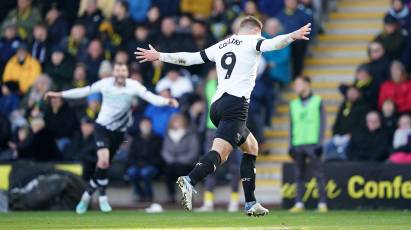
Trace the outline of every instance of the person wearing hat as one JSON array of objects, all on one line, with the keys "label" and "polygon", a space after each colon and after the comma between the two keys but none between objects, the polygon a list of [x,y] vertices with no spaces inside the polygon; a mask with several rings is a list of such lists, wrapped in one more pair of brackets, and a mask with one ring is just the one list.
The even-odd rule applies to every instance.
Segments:
[{"label": "person wearing hat", "polygon": [[17,96],[18,90],[18,85],[16,82],[10,81],[3,84],[2,84],[1,88],[1,92],[2,94],[0,98],[0,113],[6,117],[8,117],[11,113],[19,108],[20,100],[18,94]]},{"label": "person wearing hat", "polygon": [[404,50],[406,42],[405,36],[402,33],[398,19],[389,14],[387,14],[384,18],[384,24],[383,31],[379,34],[378,34],[374,40],[381,43],[385,49],[387,56],[391,58],[392,59],[397,59],[401,58],[403,50]]},{"label": "person wearing hat", "polygon": [[33,84],[37,78],[40,74],[42,70],[40,63],[28,53],[28,48],[27,43],[21,42],[18,47],[16,54],[7,62],[3,75],[3,81],[5,82],[12,81],[16,81],[19,85],[20,91],[25,94]]}]

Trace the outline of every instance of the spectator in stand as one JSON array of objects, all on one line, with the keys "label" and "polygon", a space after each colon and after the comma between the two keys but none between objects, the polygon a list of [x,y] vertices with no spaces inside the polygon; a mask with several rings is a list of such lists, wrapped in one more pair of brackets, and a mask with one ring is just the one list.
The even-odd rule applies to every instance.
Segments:
[{"label": "spectator in stand", "polygon": [[368,55],[370,60],[366,65],[369,72],[372,77],[373,81],[373,87],[378,91],[382,83],[389,79],[390,73],[389,68],[390,70],[390,65],[391,61],[387,56],[385,53],[385,50],[381,43],[377,42],[371,42],[368,47]]},{"label": "spectator in stand", "polygon": [[3,75],[3,82],[14,81],[18,82],[21,93],[26,93],[35,81],[41,72],[41,66],[39,62],[28,53],[28,48],[26,43],[20,43],[17,50],[16,54],[7,62]]},{"label": "spectator in stand", "polygon": [[87,68],[87,80],[89,83],[93,83],[100,79],[98,77],[98,73],[100,66],[101,62],[104,60],[102,44],[100,40],[94,39],[89,44],[87,51],[87,53],[84,59],[80,59],[85,65]]},{"label": "spectator in stand", "polygon": [[227,8],[225,2],[222,0],[214,0],[213,7],[210,18],[209,19],[210,25],[210,29],[215,39],[220,40],[224,38],[228,33],[230,29],[228,25],[230,25],[235,18],[235,13]]},{"label": "spectator in stand", "polygon": [[178,15],[180,3],[180,0],[152,0],[152,6],[156,6],[159,10],[160,15],[163,17],[172,17]]},{"label": "spectator in stand", "polygon": [[42,107],[43,103],[44,103],[43,99],[46,92],[50,90],[52,85],[52,81],[49,76],[45,74],[41,74],[36,80],[28,93],[25,94],[21,103],[21,107],[28,110],[32,108],[37,105],[38,106]]},{"label": "spectator in stand", "polygon": [[156,35],[159,33],[161,25],[161,17],[159,8],[155,6],[152,6],[147,13],[147,27],[150,28],[150,34],[152,35]]},{"label": "spectator in stand", "polygon": [[52,52],[50,61],[46,64],[44,72],[49,75],[52,79],[54,84],[58,90],[61,90],[71,88],[74,65],[73,61],[70,56],[65,54],[63,49],[59,47],[55,47]]},{"label": "spectator in stand", "polygon": [[[209,32],[208,25],[205,21],[201,20],[194,20],[191,26],[192,35],[196,50],[203,50],[215,44],[216,42],[212,35]],[[206,64],[208,65],[203,65],[191,66],[189,69],[191,74],[196,74],[200,76],[204,76],[207,74],[208,70],[215,67],[214,64]]]},{"label": "spectator in stand", "polygon": [[173,18],[168,17],[163,19],[161,23],[161,30],[160,34],[156,38],[156,44],[162,52],[176,52],[179,50],[195,51],[195,44],[193,41],[192,36],[185,34],[176,34],[176,24]]},{"label": "spectator in stand", "polygon": [[381,109],[383,102],[388,99],[393,100],[396,106],[398,113],[411,113],[411,82],[408,78],[405,68],[401,62],[397,61],[393,61],[390,68],[391,76],[391,80],[384,82],[381,87],[378,100],[379,104],[379,108]]},{"label": "spectator in stand", "polygon": [[89,84],[87,78],[87,67],[83,64],[85,63],[77,63],[74,69],[73,76],[72,84],[70,88],[76,88],[83,87]]},{"label": "spectator in stand", "polygon": [[[170,106],[156,106],[152,104],[148,105],[144,113],[144,115],[152,121],[153,130],[155,134],[164,137],[167,131],[167,127],[170,119],[172,115],[178,112],[178,109]],[[167,88],[159,88],[156,90],[159,94],[159,95],[167,98],[171,98],[172,97],[169,89]]]},{"label": "spectator in stand", "polygon": [[353,133],[352,137],[349,144],[347,151],[348,159],[351,161],[374,161],[381,162],[387,159],[389,150],[391,145],[388,131],[382,127],[381,120],[378,111],[370,111],[366,116],[366,124],[367,128],[363,130]]},{"label": "spectator in stand", "polygon": [[39,61],[43,68],[45,65],[45,63],[49,61],[49,57],[51,53],[51,48],[50,44],[47,39],[48,39],[48,34],[47,25],[42,23],[41,23],[34,25],[33,34],[33,40],[30,47],[30,52],[33,58],[35,58]]},{"label": "spectator in stand", "polygon": [[66,52],[76,59],[81,60],[85,58],[87,51],[88,40],[85,35],[86,31],[84,25],[80,24],[75,24],[71,29],[70,34],[63,39],[60,44]]},{"label": "spectator in stand", "polygon": [[[264,52],[263,56],[267,63],[268,69],[268,74],[270,79],[281,84],[287,84],[291,81],[291,77],[290,56],[291,50],[289,46],[282,48],[284,49],[268,52]],[[270,18],[265,21],[264,28],[263,37],[270,38],[274,37],[283,33],[283,28],[281,24],[276,18]]]},{"label": "spectator in stand", "polygon": [[84,110],[83,112],[84,112],[83,116],[88,118],[92,120],[96,120],[96,119],[101,107],[102,98],[100,93],[93,93],[87,97],[87,106]]},{"label": "spectator in stand", "polygon": [[[134,32],[134,37],[129,40],[126,45],[127,51],[127,52],[130,56],[130,59],[134,59],[134,55],[133,54],[137,47],[148,47],[148,42],[149,30],[147,26],[145,25],[139,25],[135,27]],[[147,62],[146,64],[142,63],[146,66],[148,66]]]},{"label": "spectator in stand", "polygon": [[[298,8],[297,0],[284,0],[285,4],[285,8],[277,16],[278,20],[283,24],[284,28],[284,34],[286,34],[296,30],[300,28],[311,21],[310,16],[306,14],[303,10],[299,9]],[[304,67],[304,60],[307,50],[308,46],[308,42],[304,41],[296,41],[291,44],[291,48],[292,66],[293,70],[292,72],[293,78],[297,77],[297,76],[301,75],[302,71]]]},{"label": "spectator in stand", "polygon": [[[113,7],[114,7],[115,1],[113,0],[95,0],[96,6],[96,8],[101,9],[103,17],[108,18],[111,16]],[[82,15],[83,12],[86,11],[90,2],[90,0],[80,0],[80,5],[78,11],[78,15]]]},{"label": "spectator in stand", "polygon": [[374,40],[375,41],[380,42],[383,46],[385,50],[387,56],[392,59],[397,59],[401,58],[402,54],[403,49],[404,50],[406,43],[405,37],[402,33],[398,20],[394,17],[390,15],[386,15],[384,18],[384,24],[383,31],[379,34],[378,34]]},{"label": "spectator in stand", "polygon": [[103,60],[100,65],[98,72],[98,78],[101,79],[103,79],[112,76],[112,71],[113,71],[111,62],[107,60]]},{"label": "spectator in stand", "polygon": [[178,177],[186,174],[190,171],[198,157],[200,146],[197,134],[193,128],[189,127],[187,119],[181,114],[175,114],[170,120],[167,132],[165,136],[161,154],[166,163],[165,173],[166,177],[166,184],[170,202],[175,203],[175,182]]},{"label": "spectator in stand", "polygon": [[289,153],[293,159],[295,168],[295,178],[297,186],[297,192],[294,206],[290,210],[290,212],[300,212],[304,210],[303,198],[305,187],[305,176],[307,173],[307,159],[310,165],[309,168],[313,169],[313,174],[317,180],[317,185],[319,192],[318,212],[327,212],[325,184],[326,182],[321,158],[322,152],[322,147],[326,125],[326,120],[324,106],[320,96],[313,94],[311,87],[311,82],[309,77],[300,77],[295,80],[294,87],[298,97],[290,102],[290,136],[290,146]]},{"label": "spectator in stand", "polygon": [[86,8],[85,10],[79,19],[79,21],[83,24],[84,24],[86,32],[86,36],[89,40],[90,39],[96,38],[98,33],[98,29],[100,25],[104,19],[104,17],[101,10],[98,8],[97,4],[97,0],[87,0]]},{"label": "spectator in stand", "polygon": [[0,73],[2,73],[5,66],[8,61],[16,52],[19,45],[21,41],[17,34],[16,28],[13,24],[9,24],[4,28],[4,32],[0,40]]},{"label": "spectator in stand", "polygon": [[284,1],[280,1],[264,0],[259,0],[258,2],[259,10],[266,18],[275,17],[280,11],[284,9]]},{"label": "spectator in stand", "polygon": [[397,149],[402,147],[408,144],[408,138],[411,134],[411,118],[409,115],[405,114],[401,116],[398,121],[398,127],[395,131],[392,145],[393,149]]},{"label": "spectator in stand", "polygon": [[12,136],[11,129],[11,125],[9,120],[8,117],[7,117],[0,113],[0,161],[12,160],[15,156],[13,156],[13,151],[10,150],[9,145]]},{"label": "spectator in stand", "polygon": [[[355,76],[354,84],[360,91],[363,98],[368,104],[372,109],[376,109],[378,104],[378,93],[379,87],[370,74],[370,70],[368,65],[361,65],[357,68]],[[344,86],[343,86],[339,89],[345,94]]]},{"label": "spectator in stand", "polygon": [[396,108],[394,102],[391,100],[385,100],[382,105],[381,117],[383,126],[389,132],[390,140],[391,140],[390,143],[392,142],[392,139],[395,131],[397,127],[398,116],[396,112]]},{"label": "spectator in stand", "polygon": [[16,24],[18,33],[20,38],[24,40],[31,40],[31,33],[35,25],[41,21],[41,16],[40,11],[36,8],[32,6],[32,0],[17,0],[17,9],[14,9],[9,12],[3,22],[2,28],[11,22]]},{"label": "spectator in stand", "polygon": [[13,111],[18,110],[18,109],[20,105],[20,100],[18,94],[18,84],[15,82],[10,81],[1,85],[0,107],[0,112],[3,116],[8,118]]},{"label": "spectator in stand", "polygon": [[406,5],[404,0],[391,0],[391,6],[388,11],[386,15],[390,15],[398,20],[399,23],[401,28],[405,30],[409,29],[407,28],[407,24],[408,24],[411,17],[410,10],[407,5]]},{"label": "spectator in stand", "polygon": [[157,135],[153,133],[151,120],[145,118],[140,121],[138,134],[132,136],[131,144],[129,150],[127,162],[129,166],[127,170],[127,175],[134,189],[134,194],[139,197],[139,201],[145,201],[152,202],[154,197],[152,185],[152,180],[156,173],[157,175],[162,164],[161,152],[162,146],[162,139]]},{"label": "spectator in stand", "polygon": [[61,152],[66,153],[65,151],[71,142],[71,138],[73,138],[74,134],[78,129],[78,122],[75,114],[73,110],[60,98],[51,98],[50,101],[50,106],[45,110],[44,121],[45,119],[47,129],[54,134],[57,141],[57,146]]},{"label": "spectator in stand", "polygon": [[129,54],[126,52],[128,51],[122,50],[121,49],[117,51],[114,58],[114,62],[117,63],[129,63]]},{"label": "spectator in stand", "polygon": [[195,16],[193,17],[202,18],[207,18],[210,16],[212,8],[213,0],[204,0],[200,1],[196,0],[180,0],[180,11],[185,14],[189,14]]},{"label": "spectator in stand", "polygon": [[59,45],[60,41],[68,34],[68,24],[66,19],[62,14],[62,13],[57,7],[53,6],[47,13],[45,17],[45,22],[47,26],[48,32],[48,41],[50,42],[51,46],[54,46]]},{"label": "spectator in stand", "polygon": [[128,0],[130,16],[134,23],[140,24],[146,22],[146,16],[151,5],[151,0],[137,0],[139,1],[132,0]]},{"label": "spectator in stand", "polygon": [[244,12],[238,16],[241,16],[239,17],[249,16],[253,16],[260,20],[262,20],[262,16],[258,10],[256,2],[249,0],[247,2],[246,0],[244,7]]},{"label": "spectator in stand", "polygon": [[181,76],[179,72],[175,69],[171,69],[167,72],[166,76],[159,81],[158,82],[156,86],[156,92],[160,92],[164,89],[170,89],[171,95],[172,97],[177,98],[181,98],[184,94],[193,92],[193,86],[191,81],[187,77]]},{"label": "spectator in stand", "polygon": [[16,143],[11,144],[12,149],[16,151],[18,159],[27,159],[42,162],[61,160],[61,155],[58,149],[54,139],[54,135],[50,131],[45,128],[45,123],[43,118],[38,117],[36,118],[32,118],[30,124],[32,135],[28,130],[24,128],[20,128],[18,132],[18,139]]},{"label": "spectator in stand", "polygon": [[89,181],[94,173],[96,167],[97,157],[96,152],[96,148],[94,134],[94,120],[85,117],[80,120],[80,133],[76,133],[71,144],[69,148],[69,155],[72,159],[81,161],[83,167],[83,171],[82,176],[85,181]]},{"label": "spectator in stand", "polygon": [[110,21],[111,23],[115,33],[118,34],[120,40],[121,40],[120,44],[124,46],[125,46],[127,42],[131,39],[133,32],[133,30],[134,26],[132,21],[129,17],[129,6],[127,1],[123,1],[119,0],[114,3],[112,16]]},{"label": "spectator in stand", "polygon": [[346,93],[344,102],[340,106],[336,118],[335,122],[332,129],[333,133],[331,140],[327,141],[324,146],[324,159],[327,161],[343,160],[347,160],[347,154],[346,150],[350,140],[353,134],[359,130],[365,130],[365,117],[370,109],[367,103],[364,101],[358,88],[352,85],[353,86],[349,86]]}]

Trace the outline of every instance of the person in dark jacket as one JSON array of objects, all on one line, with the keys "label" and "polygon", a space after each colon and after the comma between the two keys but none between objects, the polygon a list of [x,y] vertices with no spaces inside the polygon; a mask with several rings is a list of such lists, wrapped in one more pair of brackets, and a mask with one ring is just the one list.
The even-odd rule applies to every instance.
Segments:
[{"label": "person in dark jacket", "polygon": [[0,73],[2,73],[5,66],[8,61],[16,52],[20,42],[22,40],[18,37],[17,32],[16,26],[13,24],[8,24],[4,29],[3,35],[0,39]]},{"label": "person in dark jacket", "polygon": [[0,105],[0,113],[4,115],[5,117],[9,117],[11,113],[19,108],[20,104],[20,100],[18,94],[18,85],[16,82],[10,81],[2,84],[1,88]]},{"label": "person in dark jacket", "polygon": [[366,102],[362,99],[361,94],[357,87],[351,85],[348,89],[345,98],[344,102],[340,105],[335,122],[333,126],[333,136],[330,140],[325,143],[325,160],[347,160],[346,150],[350,139],[353,133],[354,133],[358,130],[362,130],[365,129],[365,117],[368,112],[370,108]]},{"label": "person in dark jacket", "polygon": [[402,33],[398,19],[389,14],[384,17],[384,27],[382,32],[376,36],[375,41],[379,42],[384,46],[387,56],[392,59],[397,59],[401,58],[403,49],[405,48],[406,42],[404,35]]},{"label": "person in dark jacket", "polygon": [[[283,23],[284,29],[284,34],[289,33],[305,25],[310,22],[312,23],[312,18],[303,10],[298,8],[298,0],[284,0],[285,4],[285,8],[276,15],[277,19]],[[304,60],[306,52],[307,52],[308,44],[307,42],[300,41],[296,41],[291,44],[291,54],[293,67],[292,74],[294,79],[301,74],[304,67]]]},{"label": "person in dark jacket", "polygon": [[99,80],[98,75],[98,73],[101,63],[104,59],[103,47],[101,41],[97,39],[95,39],[90,42],[88,46],[87,53],[84,59],[79,59],[83,62],[87,68],[87,80],[89,83],[93,83]]},{"label": "person in dark jacket", "polygon": [[78,128],[78,124],[76,118],[75,112],[60,98],[52,98],[50,101],[50,106],[46,110],[44,119],[46,124],[47,130],[51,132],[55,135],[60,152],[66,150],[71,141],[71,139]]},{"label": "person in dark jacket", "polygon": [[189,127],[187,119],[180,113],[174,115],[170,120],[166,136],[165,135],[161,154],[166,163],[165,171],[167,188],[170,202],[175,203],[175,182],[178,177],[189,173],[196,161],[199,155],[200,145],[196,131]]},{"label": "person in dark jacket", "polygon": [[27,159],[41,162],[61,160],[61,155],[55,141],[55,137],[52,132],[51,132],[45,128],[45,121],[41,118],[37,117],[32,119],[30,123],[32,135],[27,133],[19,135],[20,137],[19,143],[15,144],[16,148],[18,159]]},{"label": "person in dark jacket", "polygon": [[118,35],[121,40],[120,44],[124,46],[125,46],[127,41],[129,41],[132,36],[133,32],[134,25],[132,20],[129,17],[129,7],[128,2],[124,1],[116,1],[113,8],[113,15],[110,21],[114,30],[114,32]]},{"label": "person in dark jacket", "polygon": [[126,172],[134,188],[135,195],[138,195],[140,201],[147,201],[152,202],[153,198],[152,179],[159,171],[162,161],[161,155],[162,139],[154,133],[153,134],[151,120],[145,118],[140,121],[138,134],[133,136],[132,139],[128,155],[128,162],[130,165]]},{"label": "person in dark jacket", "polygon": [[371,42],[368,46],[368,54],[370,61],[364,65],[367,67],[369,73],[372,78],[372,85],[374,89],[378,91],[382,83],[389,79],[390,75],[390,68],[391,62],[390,58],[387,57],[386,52],[382,44],[379,42],[373,41],[375,42]]},{"label": "person in dark jacket", "polygon": [[78,160],[82,162],[83,172],[82,176],[84,180],[88,182],[91,178],[94,173],[97,160],[95,140],[94,137],[94,121],[86,116],[81,119],[80,132],[76,133],[70,146],[69,152],[72,160]]},{"label": "person in dark jacket", "polygon": [[195,50],[195,44],[191,36],[184,34],[180,34],[176,32],[176,23],[173,18],[164,18],[161,22],[161,33],[156,36],[156,40],[155,45],[159,47],[160,50],[164,50],[164,52],[176,52],[179,50],[186,50],[189,52]]},{"label": "person in dark jacket", "polygon": [[368,161],[381,162],[386,160],[388,156],[391,143],[390,142],[389,134],[387,130],[382,127],[381,120],[379,113],[375,111],[372,111],[367,114],[366,119],[366,124],[367,128],[365,130],[361,130],[353,134],[349,144],[347,152],[349,160],[354,161]]},{"label": "person in dark jacket", "polygon": [[61,40],[67,35],[69,30],[68,23],[66,19],[62,14],[62,13],[57,7],[53,6],[52,6],[46,14],[45,19],[45,23],[47,24],[48,32],[48,41],[50,42],[51,46],[55,46],[58,45]]},{"label": "person in dark jacket", "polygon": [[395,131],[397,127],[398,116],[396,107],[394,101],[390,100],[385,100],[382,105],[381,114],[382,124],[384,128],[388,130],[390,138],[390,144],[392,141],[392,139]]},{"label": "person in dark jacket", "polygon": [[50,62],[46,65],[45,69],[45,73],[47,73],[51,78],[57,89],[60,90],[66,89],[70,87],[73,79],[73,75],[74,63],[71,57],[65,54],[63,49],[57,46],[52,52]]},{"label": "person in dark jacket", "polygon": [[33,40],[31,43],[29,52],[31,53],[32,57],[36,58],[39,61],[43,68],[44,68],[46,61],[48,63],[51,52],[51,46],[48,40],[48,34],[47,25],[42,23],[41,23],[34,25],[33,32]]},{"label": "person in dark jacket", "polygon": [[104,17],[101,10],[97,8],[97,0],[88,0],[87,3],[86,9],[79,19],[80,22],[85,25],[86,31],[86,36],[88,39],[92,39],[96,38],[98,33],[98,29],[100,25],[103,21]]}]

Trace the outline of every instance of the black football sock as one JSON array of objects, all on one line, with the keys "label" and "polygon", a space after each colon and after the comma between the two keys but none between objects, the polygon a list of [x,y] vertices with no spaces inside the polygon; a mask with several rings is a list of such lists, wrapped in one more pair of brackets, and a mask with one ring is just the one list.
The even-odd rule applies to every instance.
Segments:
[{"label": "black football sock", "polygon": [[200,181],[210,174],[215,171],[216,167],[220,165],[221,161],[221,158],[218,152],[211,150],[211,151],[201,157],[199,161],[195,166],[194,168],[188,175],[190,179],[190,183],[194,186]]},{"label": "black football sock", "polygon": [[255,166],[256,156],[244,153],[242,157],[241,163],[240,166],[240,174],[243,188],[245,197],[245,202],[249,202],[256,201],[255,194],[254,196],[255,186],[255,177],[256,179],[255,170]]},{"label": "black football sock", "polygon": [[107,174],[108,169],[104,169],[97,167],[95,174],[95,182],[97,183],[100,194],[100,196],[105,196],[106,194],[106,189],[108,185],[109,179],[108,181]]}]

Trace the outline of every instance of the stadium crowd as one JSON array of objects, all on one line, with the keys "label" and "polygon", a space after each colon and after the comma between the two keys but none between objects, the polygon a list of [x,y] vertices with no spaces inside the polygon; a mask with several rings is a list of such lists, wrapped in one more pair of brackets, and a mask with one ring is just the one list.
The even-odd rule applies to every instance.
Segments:
[{"label": "stadium crowd", "polygon": [[[130,77],[144,84],[148,89],[166,97],[176,97],[182,106],[178,109],[151,105],[136,99],[133,114],[134,122],[127,132],[128,138],[114,160],[126,166],[125,176],[133,185],[140,198],[151,200],[153,196],[151,181],[154,176],[164,175],[171,202],[174,198],[174,183],[177,176],[185,175],[195,163],[204,149],[207,109],[204,89],[207,83],[216,79],[212,65],[195,66],[184,69],[159,62],[139,64],[133,54],[137,47],[148,47],[149,43],[162,52],[197,51],[212,45],[235,31],[241,16],[252,15],[266,22],[264,37],[271,37],[292,31],[314,20],[321,10],[321,1],[298,0],[274,1],[206,0],[202,1],[188,0],[80,0],[49,0],[45,1],[27,0],[2,1],[0,52],[0,69],[2,76],[0,104],[0,161],[7,162],[16,160],[53,161],[80,161],[84,166],[83,178],[89,179],[95,166],[96,152],[93,135],[94,127],[93,122],[99,111],[101,95],[95,94],[82,101],[73,101],[56,98],[44,102],[43,95],[50,90],[61,90],[84,86],[111,75],[113,62],[129,63]],[[290,48],[265,54],[262,59],[255,92],[252,96],[249,123],[251,129],[262,143],[264,126],[269,126],[274,96],[273,85],[285,85],[302,72],[304,55],[307,51],[306,43],[295,42]]]},{"label": "stadium crowd", "polygon": [[[203,151],[206,130],[207,102],[206,85],[216,79],[212,64],[182,68],[157,61],[153,63],[137,63],[133,54],[137,47],[146,47],[151,44],[160,51],[167,52],[202,50],[234,32],[241,16],[252,15],[265,22],[263,37],[271,37],[295,30],[311,21],[314,26],[314,35],[322,32],[320,16],[330,1],[312,0],[286,0],[282,1],[264,0],[249,1],[235,0],[66,0],[3,0],[0,12],[1,29],[0,48],[0,72],[2,76],[0,103],[0,161],[7,162],[23,159],[38,161],[80,161],[85,166],[83,176],[88,180],[92,173],[86,170],[94,167],[96,160],[93,122],[99,112],[101,94],[90,95],[86,100],[73,101],[54,98],[49,101],[43,101],[44,92],[84,86],[111,75],[113,62],[124,62],[129,64],[131,78],[141,82],[150,90],[163,96],[177,98],[182,106],[178,109],[151,105],[136,99],[133,111],[134,124],[128,129],[127,139],[114,160],[126,166],[125,176],[134,186],[135,191],[141,199],[152,200],[151,179],[164,174],[171,202],[174,198],[174,182],[177,176],[184,175],[189,171]],[[346,100],[341,104],[333,129],[333,138],[325,144],[325,160],[343,160],[384,161],[388,158],[394,162],[411,162],[411,119],[408,115],[411,111],[411,84],[407,72],[411,71],[411,19],[409,1],[393,0],[392,5],[384,19],[384,29],[369,45],[369,62],[359,66],[353,84],[339,87]],[[276,89],[287,86],[296,76],[301,75],[308,46],[306,42],[295,42],[288,48],[264,54],[260,63],[259,74],[251,100],[248,126],[260,143],[264,143],[263,128],[270,125]]]},{"label": "stadium crowd", "polygon": [[400,164],[411,164],[411,82],[409,75],[411,68],[411,1],[401,0],[392,0],[391,5],[383,19],[383,30],[369,43],[367,52],[369,57],[369,61],[357,67],[354,83],[347,85],[343,84],[339,88],[345,99],[340,106],[332,130],[333,136],[325,145],[325,159],[330,161],[335,160],[366,161],[383,162],[387,161]]}]

